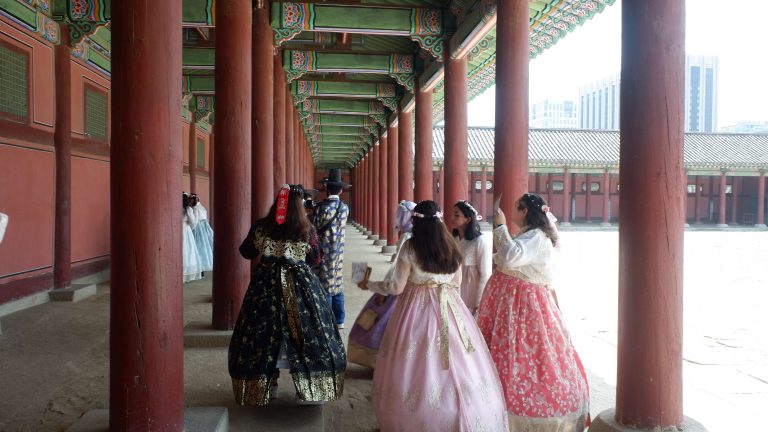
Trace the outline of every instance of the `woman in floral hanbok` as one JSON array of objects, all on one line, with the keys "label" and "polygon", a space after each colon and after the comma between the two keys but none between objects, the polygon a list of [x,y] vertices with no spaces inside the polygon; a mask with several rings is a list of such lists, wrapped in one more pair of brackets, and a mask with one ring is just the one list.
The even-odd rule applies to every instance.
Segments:
[{"label": "woman in floral hanbok", "polygon": [[360,286],[381,294],[400,295],[387,327],[379,352],[373,379],[372,402],[382,432],[468,431],[507,431],[507,420],[501,386],[492,360],[475,321],[461,299],[459,289],[461,281],[461,256],[457,245],[441,220],[442,214],[434,201],[423,201],[416,206],[413,213],[413,237],[404,243],[394,266],[382,282],[362,282]]},{"label": "woman in floral hanbok", "polygon": [[461,296],[465,304],[474,315],[478,308],[483,290],[491,274],[492,261],[490,240],[486,240],[488,236],[482,234],[479,222],[483,218],[469,201],[460,200],[453,207],[451,221],[454,228],[452,233],[460,248],[463,258],[462,273]]},{"label": "woman in floral hanbok", "polygon": [[510,237],[504,213],[498,210],[494,217],[494,244],[497,252],[493,258],[497,266],[485,289],[478,312],[478,324],[488,345],[503,384],[511,431],[580,432],[589,424],[589,390],[585,372],[571,341],[556,303],[548,288],[552,280],[551,263],[557,240],[554,218],[542,198],[534,194],[525,194],[517,202],[511,221],[522,229],[516,237]]},{"label": "woman in floral hanbok", "polygon": [[[378,351],[386,328],[391,315],[397,302],[398,296],[374,293],[361,310],[349,334],[347,354],[348,361],[371,368],[375,367]],[[410,236],[413,226],[411,221],[413,208],[417,205],[410,201],[400,201],[395,216],[396,230],[400,233],[401,237],[397,245],[397,252],[393,257],[393,262],[397,259],[397,255],[405,242]]]},{"label": "woman in floral hanbok", "polygon": [[342,395],[346,360],[343,344],[324,290],[309,264],[318,264],[321,256],[317,235],[303,209],[303,188],[299,185],[284,185],[266,217],[259,220],[254,224],[240,247],[240,253],[245,259],[259,259],[252,272],[251,282],[245,294],[229,347],[229,369],[236,401],[239,405],[263,405],[277,397],[277,382],[278,368],[289,369],[295,386],[297,399],[301,402],[320,402],[336,400]]}]

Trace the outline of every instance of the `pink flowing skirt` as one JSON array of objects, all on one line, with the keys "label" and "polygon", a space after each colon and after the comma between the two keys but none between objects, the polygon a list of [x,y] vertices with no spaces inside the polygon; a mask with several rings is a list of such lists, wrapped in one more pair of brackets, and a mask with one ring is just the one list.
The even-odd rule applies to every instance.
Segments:
[{"label": "pink flowing skirt", "polygon": [[382,431],[507,431],[508,427],[502,391],[492,359],[474,319],[462,301],[457,287],[416,286],[409,283],[399,298],[386,330],[378,356],[373,381],[372,402]]},{"label": "pink flowing skirt", "polygon": [[478,324],[488,345],[502,381],[511,428],[520,430],[530,426],[543,431],[580,431],[584,429],[588,415],[589,393],[586,375],[563,322],[560,312],[547,288],[495,271],[486,286],[478,312]]}]

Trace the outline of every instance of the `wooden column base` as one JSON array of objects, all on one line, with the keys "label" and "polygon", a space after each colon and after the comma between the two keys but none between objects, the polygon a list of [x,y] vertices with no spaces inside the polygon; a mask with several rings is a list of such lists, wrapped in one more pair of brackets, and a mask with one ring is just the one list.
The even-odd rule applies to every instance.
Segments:
[{"label": "wooden column base", "polygon": [[707,430],[702,424],[688,417],[684,417],[682,430],[675,426],[644,428],[640,428],[632,426],[622,425],[615,420],[615,409],[609,409],[600,413],[593,421],[589,428],[589,432],[706,432]]}]

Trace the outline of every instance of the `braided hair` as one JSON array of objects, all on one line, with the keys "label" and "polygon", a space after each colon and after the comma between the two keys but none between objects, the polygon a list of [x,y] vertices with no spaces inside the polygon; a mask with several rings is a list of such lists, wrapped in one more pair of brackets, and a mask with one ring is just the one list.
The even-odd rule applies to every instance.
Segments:
[{"label": "braided hair", "polygon": [[546,203],[542,197],[536,194],[526,193],[518,200],[518,210],[527,209],[525,220],[526,230],[538,229],[542,230],[552,242],[553,246],[557,246],[558,236],[547,215],[548,208]]}]

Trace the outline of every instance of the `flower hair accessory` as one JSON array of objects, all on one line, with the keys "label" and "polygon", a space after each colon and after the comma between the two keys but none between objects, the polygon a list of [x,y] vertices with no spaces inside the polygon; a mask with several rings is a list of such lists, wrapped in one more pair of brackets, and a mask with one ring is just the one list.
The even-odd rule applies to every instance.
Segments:
[{"label": "flower hair accessory", "polygon": [[544,204],[541,208],[544,213],[548,213],[552,210],[551,209],[549,206],[545,205]]},{"label": "flower hair accessory", "polygon": [[442,221],[443,213],[439,211],[432,215],[426,215],[422,213],[417,212],[413,212],[413,216],[419,218],[436,218]]},{"label": "flower hair accessory", "polygon": [[288,205],[288,199],[290,191],[290,185],[284,184],[281,188],[278,194],[275,220],[278,225],[282,225],[286,220],[287,211]]},{"label": "flower hair accessory", "polygon": [[472,205],[469,201],[465,200],[458,200],[457,205],[460,203],[464,204],[473,214],[475,218],[475,219],[479,221],[483,219],[483,216],[479,214],[479,213]]}]

